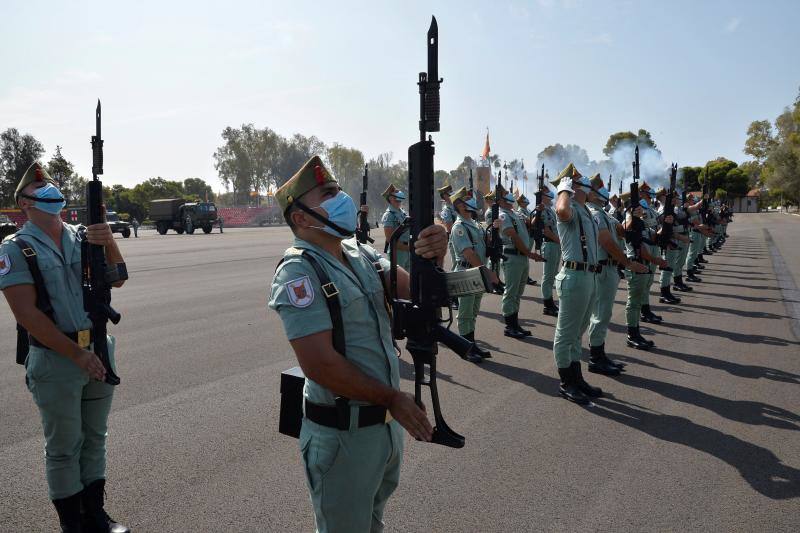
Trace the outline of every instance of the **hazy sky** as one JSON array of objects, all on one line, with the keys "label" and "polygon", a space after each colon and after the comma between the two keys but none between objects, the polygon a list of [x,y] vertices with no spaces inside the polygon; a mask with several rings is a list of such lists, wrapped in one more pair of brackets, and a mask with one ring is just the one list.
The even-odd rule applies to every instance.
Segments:
[{"label": "hazy sky", "polygon": [[800,34],[797,30],[800,1],[635,1],[543,0],[523,2],[337,1],[52,2],[3,0],[0,6],[0,129],[15,127],[43,141],[49,158],[58,143],[83,176],[90,175],[94,104],[97,97],[103,99],[106,182],[130,185],[155,175],[173,179],[202,177],[220,189],[212,158],[223,128],[251,122],[288,136],[296,132],[362,149],[368,157],[390,150],[396,159],[406,159],[407,147],[418,139],[417,73],[426,67],[425,36],[432,13],[439,22],[442,130],[437,136],[436,168],[453,169],[466,154],[478,156],[488,125],[494,150],[508,160],[519,157],[531,162],[548,143],[579,144],[596,160],[611,132],[648,128],[668,160],[697,165],[720,155],[742,162],[746,128],[753,119],[773,119],[796,97],[800,83]]}]

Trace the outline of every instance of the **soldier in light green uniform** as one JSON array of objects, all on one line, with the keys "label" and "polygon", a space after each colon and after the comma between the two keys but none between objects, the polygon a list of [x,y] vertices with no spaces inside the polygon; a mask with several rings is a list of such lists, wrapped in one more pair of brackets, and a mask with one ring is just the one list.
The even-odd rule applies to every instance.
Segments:
[{"label": "soldier in light green uniform", "polygon": [[704,228],[700,214],[700,208],[702,205],[702,201],[698,201],[691,193],[687,197],[687,202],[686,209],[689,214],[688,221],[691,229],[689,251],[684,266],[687,273],[687,281],[694,282],[699,282],[703,280],[695,275],[698,269],[696,263],[697,258],[703,247],[704,233]]},{"label": "soldier in light green uniform", "polygon": [[[425,413],[410,394],[399,391],[399,360],[392,341],[391,323],[385,303],[384,282],[388,283],[388,262],[367,246],[361,245],[352,237],[357,225],[356,207],[318,157],[314,156],[274,194],[295,237],[273,277],[269,307],[278,312],[291,345],[306,376],[304,391],[304,415],[299,443],[318,533],[383,531],[382,517],[385,505],[398,484],[404,442],[401,425],[416,439],[429,441],[433,432]],[[435,225],[421,231],[414,253],[439,261],[446,255],[447,239],[443,226]],[[344,354],[334,348],[333,321],[325,299],[336,297],[341,307]],[[398,295],[407,299],[410,281],[406,271],[398,268]],[[323,287],[312,260],[334,285]],[[374,263],[379,263],[383,270],[380,274]],[[347,407],[336,407],[347,400]]]},{"label": "soldier in light green uniform", "polygon": [[557,228],[562,248],[563,265],[556,277],[555,285],[559,296],[560,306],[553,342],[553,352],[561,383],[559,391],[564,398],[580,404],[585,404],[602,395],[601,389],[589,385],[583,377],[581,367],[582,337],[589,324],[591,314],[596,307],[596,274],[601,272],[602,268],[598,263],[598,228],[585,202],[591,190],[590,182],[571,163],[557,176],[558,194],[556,205]]},{"label": "soldier in light green uniform", "polygon": [[[640,188],[641,198],[645,201],[646,205],[642,218],[645,225],[645,241],[643,245],[647,247],[649,254],[654,257],[660,257],[661,251],[657,241],[659,232],[658,217],[656,210],[652,206],[655,193],[647,183],[643,182]],[[655,324],[659,324],[663,321],[662,317],[653,313],[649,301],[651,288],[655,280],[655,270],[653,269],[648,276],[644,298],[641,308],[641,321]],[[665,261],[663,265],[668,265]]]},{"label": "soldier in light green uniform", "polygon": [[[484,237],[484,231],[473,218],[472,214],[478,211],[476,200],[463,187],[453,194],[452,198],[457,217],[450,234],[450,248],[456,254],[455,270],[460,271],[475,267],[486,267],[486,247]],[[459,298],[457,322],[460,335],[474,342],[475,338],[476,317],[479,311],[483,293],[477,293]],[[481,357],[486,358],[492,356],[488,350],[477,347],[478,352]],[[492,283],[498,283],[498,277],[489,269],[488,272]]]},{"label": "soldier in light green uniform", "polygon": [[[386,240],[386,247],[384,251],[389,253],[391,258],[391,251],[389,247],[389,241],[395,229],[400,226],[407,216],[406,212],[401,207],[402,201],[406,199],[405,193],[395,188],[391,183],[382,195],[386,200],[389,205],[383,215],[381,221],[383,227]],[[409,233],[406,228],[397,242],[395,250],[396,254],[396,264],[406,270],[410,268],[409,244]]]},{"label": "soldier in light green uniform", "polygon": [[660,303],[677,304],[682,300],[674,295],[670,291],[674,276],[679,276],[682,266],[681,259],[684,254],[684,250],[688,245],[688,239],[684,234],[684,228],[681,222],[679,199],[675,194],[672,199],[675,214],[671,217],[665,217],[665,213],[667,197],[667,191],[662,187],[656,193],[656,197],[660,204],[657,212],[659,222],[662,226],[662,232],[664,223],[672,222],[672,241],[662,256],[667,262],[672,270],[662,270],[660,274],[660,289],[661,295],[659,299]]},{"label": "soldier in light green uniform", "polygon": [[[650,252],[651,248],[643,242],[638,250],[634,249],[630,239],[626,237],[625,249],[627,258],[635,262],[640,261],[649,268],[646,272],[638,272],[629,268],[626,271],[628,290],[626,307],[627,345],[639,349],[647,350],[655,345],[653,341],[644,338],[641,334],[639,324],[642,307],[647,301],[653,266],[668,266],[666,262],[657,255]],[[648,204],[644,199],[640,199],[640,203],[627,211],[624,226],[627,231],[633,225],[633,217],[642,219],[645,215]],[[651,230],[643,223],[641,236],[644,240],[651,237]]]},{"label": "soldier in light green uniform", "polygon": [[[532,235],[532,213],[528,208],[530,202],[524,194],[518,194],[516,200],[518,208],[515,211],[517,215],[525,224],[531,241],[531,245],[533,244]],[[536,285],[536,281],[529,276],[525,282],[529,285]]]},{"label": "soldier in light green uniform", "polygon": [[678,233],[684,237],[680,247],[681,252],[676,261],[672,275],[673,281],[673,287],[676,291],[687,292],[694,290],[683,282],[683,270],[688,256],[691,245],[691,225],[689,221],[690,215],[687,204],[682,204],[681,200],[683,193],[680,189],[676,193],[678,204],[675,210],[675,228],[681,228]]},{"label": "soldier in light green uniform", "polygon": [[[456,213],[451,200],[452,186],[448,184],[436,190],[442,200],[442,204],[439,215],[439,219],[445,227],[449,237],[452,227],[456,220]],[[452,247],[449,251],[451,262],[451,270],[455,270],[455,256]]]},{"label": "soldier in light green uniform", "polygon": [[596,174],[590,181],[593,189],[586,203],[598,228],[598,264],[602,266],[602,271],[596,275],[596,303],[591,315],[588,329],[590,352],[588,371],[608,375],[618,375],[625,364],[610,360],[605,353],[605,344],[619,282],[618,266],[631,269],[638,273],[648,273],[648,268],[641,264],[633,262],[626,257],[624,250],[624,231],[621,224],[604,209],[609,197],[609,191],[605,188],[600,175]]},{"label": "soldier in light green uniform", "polygon": [[[493,263],[492,259],[487,257],[487,266],[495,275],[498,280],[498,284],[494,286],[493,292],[501,296],[504,292],[504,284],[502,280],[502,274],[501,265]],[[489,243],[488,239],[493,226],[492,209],[492,205],[494,202],[494,192],[490,198],[490,205],[485,211],[484,220],[485,242]]]},{"label": "soldier in light green uniform", "polygon": [[502,261],[503,278],[505,283],[501,309],[506,325],[503,335],[515,338],[521,338],[532,335],[530,331],[524,329],[520,326],[518,316],[520,301],[525,288],[529,272],[529,259],[542,260],[541,255],[531,251],[530,238],[525,224],[513,210],[514,196],[503,189],[500,205],[499,217],[500,225],[499,229],[503,244],[503,253],[505,257]]},{"label": "soldier in light green uniform", "polygon": [[555,195],[546,185],[542,195],[543,206],[537,210],[536,217],[543,216],[543,233],[542,254],[545,260],[541,281],[541,291],[543,302],[543,314],[556,317],[558,315],[559,309],[553,298],[553,289],[556,275],[560,267],[561,255],[560,239],[557,230],[557,219],[552,204]]},{"label": "soldier in light green uniform", "polygon": [[[58,513],[62,532],[109,531],[113,533],[124,533],[130,530],[111,520],[105,512],[103,499],[106,473],[106,438],[114,387],[104,382],[106,372],[99,358],[92,351],[92,323],[84,309],[82,288],[81,235],[78,227],[63,223],[60,217],[65,201],[55,183],[39,163],[34,163],[27,169],[16,190],[15,199],[28,219],[23,228],[0,245],[0,287],[18,323],[28,331],[30,345],[25,360],[26,382],[40,413],[45,439],[45,461],[49,495]],[[124,262],[108,224],[102,223],[87,227],[84,234],[90,243],[104,246],[108,264],[112,266]],[[25,256],[32,256],[40,272],[52,310],[37,308],[37,285]],[[113,369],[115,338],[108,336],[109,357]],[[41,531],[41,527],[31,524],[26,531]]]}]

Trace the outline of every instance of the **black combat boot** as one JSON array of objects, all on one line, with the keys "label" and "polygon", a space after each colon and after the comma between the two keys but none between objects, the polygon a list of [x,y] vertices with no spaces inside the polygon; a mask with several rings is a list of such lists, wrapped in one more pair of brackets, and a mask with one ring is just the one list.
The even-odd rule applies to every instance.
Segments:
[{"label": "black combat boot", "polygon": [[518,331],[522,332],[524,336],[531,336],[532,334],[533,333],[529,330],[525,329],[520,325],[518,316],[518,312],[516,312],[512,315],[513,317],[513,321],[515,326]]},{"label": "black combat boot", "polygon": [[641,311],[641,320],[648,323],[659,324],[663,321],[662,317],[653,313],[650,308],[649,304],[642,306]]},{"label": "black combat boot", "polygon": [[451,301],[451,308],[454,310],[458,310],[459,308],[459,303],[457,298],[453,298]]},{"label": "black combat boot", "polygon": [[628,326],[628,334],[626,343],[629,347],[633,347],[637,349],[644,350],[649,350],[651,346],[641,335],[639,332],[639,327],[634,327]]},{"label": "black combat boot", "polygon": [[702,282],[702,279],[696,276],[696,271],[694,270],[690,270],[688,271],[687,272],[687,281],[694,282]]},{"label": "black combat boot", "polygon": [[573,374],[576,378],[576,383],[580,391],[590,398],[597,398],[602,397],[603,394],[600,388],[589,385],[584,379],[582,375],[581,364],[579,361],[575,361],[571,365],[573,369]]},{"label": "black combat boot", "polygon": [[683,281],[683,276],[678,276],[674,278],[673,287],[677,290],[683,292],[689,292],[693,291],[693,288],[687,285]]},{"label": "black combat boot", "polygon": [[508,316],[504,316],[506,326],[504,330],[504,335],[509,337],[518,339],[526,337],[525,332],[520,330],[516,324],[514,319],[514,315],[510,315]]},{"label": "black combat boot", "polygon": [[104,511],[104,495],[105,479],[99,479],[89,484],[80,494],[80,500],[82,508],[83,533],[130,533],[130,529],[123,525],[117,523]]},{"label": "black combat boot", "polygon": [[544,309],[543,307],[543,314],[546,315],[556,317],[558,316],[559,309],[552,298],[543,300]]},{"label": "black combat boot", "polygon": [[588,364],[588,370],[593,373],[615,376],[620,374],[621,369],[606,357],[604,350],[604,344],[599,346],[590,346],[590,360]]},{"label": "black combat boot", "polygon": [[704,255],[713,255],[713,251],[708,249],[709,248],[705,247],[704,248],[700,255],[701,257]]},{"label": "black combat boot", "polygon": [[704,258],[704,254],[712,255],[707,252],[707,251],[700,254],[697,259],[697,263],[708,263],[708,261]]},{"label": "black combat boot", "polygon": [[[480,358],[485,359],[491,358],[491,352],[487,350],[482,348],[476,344],[473,353],[479,356]],[[461,335],[465,338],[471,342],[475,343],[474,335],[474,331],[467,334]]]},{"label": "black combat boot", "polygon": [[82,529],[81,510],[81,492],[69,497],[52,500],[53,505],[56,509],[58,516],[62,533],[82,533],[88,530]]},{"label": "black combat boot", "polygon": [[537,281],[533,280],[532,278],[528,277],[527,281],[527,285],[531,285],[533,286],[537,285]]},{"label": "black combat boot", "polygon": [[651,348],[655,346],[655,345],[654,341],[648,339],[643,336],[639,327],[637,327],[636,330],[636,334],[637,334],[640,341],[646,344]]},{"label": "black combat boot", "polygon": [[681,298],[672,295],[669,285],[665,287],[661,287],[661,296],[659,299],[660,303],[677,304],[681,302]]},{"label": "black combat boot", "polygon": [[589,398],[581,391],[576,382],[576,378],[574,375],[574,371],[572,366],[565,368],[558,368],[558,372],[560,377],[560,384],[559,391],[562,396],[567,399],[578,404],[585,405],[589,403]]}]

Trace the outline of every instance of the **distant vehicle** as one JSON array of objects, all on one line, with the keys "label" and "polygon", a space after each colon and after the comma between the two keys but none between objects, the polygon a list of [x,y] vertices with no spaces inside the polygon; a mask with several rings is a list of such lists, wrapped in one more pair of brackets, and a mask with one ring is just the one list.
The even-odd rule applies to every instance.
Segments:
[{"label": "distant vehicle", "polygon": [[15,233],[18,229],[15,223],[11,221],[8,215],[0,214],[0,242],[6,237]]},{"label": "distant vehicle", "polygon": [[131,227],[129,223],[124,221],[120,220],[116,212],[110,211],[106,211],[106,220],[110,227],[113,233],[119,233],[125,238],[129,238],[131,234]]},{"label": "distant vehicle", "polygon": [[205,234],[211,233],[213,225],[217,220],[217,210],[214,202],[187,202],[182,199],[158,199],[151,201],[149,218],[153,221],[159,234],[164,235],[168,230],[173,229],[179,234],[193,234],[196,228],[201,228]]}]

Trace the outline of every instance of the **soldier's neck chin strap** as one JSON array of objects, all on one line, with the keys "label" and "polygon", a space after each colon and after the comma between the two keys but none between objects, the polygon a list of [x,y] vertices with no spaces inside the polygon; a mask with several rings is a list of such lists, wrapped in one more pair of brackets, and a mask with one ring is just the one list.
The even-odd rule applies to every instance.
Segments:
[{"label": "soldier's neck chin strap", "polygon": [[356,232],[350,232],[338,225],[332,222],[304,204],[300,200],[295,200],[293,204],[292,204],[322,223],[340,234],[344,238],[352,237]]},{"label": "soldier's neck chin strap", "polygon": [[65,201],[65,198],[63,196],[57,199],[55,198],[41,198],[23,193],[19,193],[18,196],[38,202],[47,203],[60,203]]}]

